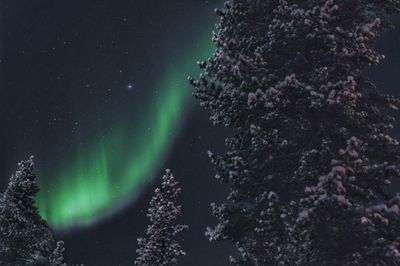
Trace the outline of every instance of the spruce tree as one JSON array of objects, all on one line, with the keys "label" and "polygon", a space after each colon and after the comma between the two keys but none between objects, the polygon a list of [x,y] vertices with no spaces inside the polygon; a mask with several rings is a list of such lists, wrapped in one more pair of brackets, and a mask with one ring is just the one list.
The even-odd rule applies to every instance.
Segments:
[{"label": "spruce tree", "polygon": [[35,205],[35,197],[39,189],[36,182],[36,175],[34,171],[34,162],[32,156],[29,160],[23,161],[18,164],[19,169],[11,178],[7,188],[4,193],[0,194],[0,265],[5,266],[64,266],[62,253],[63,249],[61,242],[55,243],[50,226],[40,216],[37,208]]},{"label": "spruce tree", "polygon": [[174,178],[173,175],[169,169],[167,169],[163,179],[161,188],[156,188],[155,193],[151,200],[147,215],[150,220],[150,224],[147,229],[147,238],[139,238],[138,243],[139,247],[137,251],[138,256],[134,264],[138,266],[170,266],[177,265],[177,258],[185,253],[182,249],[177,239],[177,235],[189,227],[186,225],[177,225],[176,221],[181,211],[181,206],[177,204],[177,199],[181,191],[179,184]]},{"label": "spruce tree", "polygon": [[56,244],[56,246],[49,258],[49,265],[52,266],[67,266],[67,265],[64,260],[64,252],[65,250],[63,241],[58,241]]},{"label": "spruce tree", "polygon": [[51,253],[52,247],[54,242],[51,231],[48,225],[39,215],[37,207],[34,204],[34,197],[39,190],[36,181],[36,176],[34,172],[34,164],[32,156],[29,160],[19,163],[19,170],[11,178],[8,186],[6,190],[0,197],[0,261],[2,265],[41,265]]},{"label": "spruce tree", "polygon": [[194,94],[204,107],[212,111],[211,119],[216,124],[235,129],[234,135],[226,140],[229,151],[223,155],[210,155],[220,181],[229,184],[230,192],[225,202],[220,205],[212,204],[213,213],[220,223],[206,233],[211,240],[231,240],[236,244],[241,255],[237,258],[231,258],[232,263],[240,265],[400,265],[400,195],[388,194],[393,178],[398,178],[400,173],[400,143],[389,134],[394,122],[392,113],[400,107],[400,99],[382,92],[362,73],[367,67],[381,62],[385,57],[373,49],[373,43],[382,32],[392,27],[390,16],[399,12],[400,0],[232,0],[227,2],[224,9],[216,10],[221,19],[213,38],[216,48],[213,57],[199,64],[204,71],[197,80],[188,78],[196,90]]}]

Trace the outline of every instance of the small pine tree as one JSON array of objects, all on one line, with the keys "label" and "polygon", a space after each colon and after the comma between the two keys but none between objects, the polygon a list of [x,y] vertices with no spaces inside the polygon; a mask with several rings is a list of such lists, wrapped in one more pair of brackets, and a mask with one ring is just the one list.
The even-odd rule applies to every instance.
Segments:
[{"label": "small pine tree", "polygon": [[5,192],[0,196],[0,264],[13,266],[18,265],[46,265],[46,261],[51,253],[54,242],[51,231],[46,221],[42,220],[34,203],[35,196],[39,189],[36,183],[36,176],[34,173],[34,167],[33,156],[29,160],[19,163],[19,170],[11,178],[8,186]]},{"label": "small pine tree", "polygon": [[147,215],[150,220],[150,224],[147,229],[147,238],[139,238],[138,243],[139,247],[137,251],[138,256],[134,264],[138,266],[170,266],[177,265],[177,258],[185,253],[176,239],[177,235],[189,227],[186,225],[176,225],[177,218],[181,212],[181,205],[176,205],[178,197],[181,191],[179,184],[174,178],[170,170],[168,168],[163,178],[161,189],[157,188],[150,202],[150,207]]},{"label": "small pine tree", "polygon": [[52,266],[67,266],[67,265],[64,261],[64,252],[65,250],[63,241],[58,241],[55,248],[49,258],[49,265]]},{"label": "small pine tree", "polygon": [[64,250],[62,242],[55,243],[52,232],[48,224],[40,216],[34,202],[35,197],[39,189],[36,183],[36,176],[34,172],[34,162],[32,156],[27,161],[23,161],[18,164],[19,169],[11,178],[6,191],[0,195],[0,265],[5,266],[65,266],[62,253]]},{"label": "small pine tree", "polygon": [[391,27],[389,15],[399,13],[400,0],[232,0],[226,2],[226,9],[216,11],[221,19],[213,38],[217,48],[212,58],[205,62],[200,62],[200,67],[205,70],[198,80],[189,79],[196,89],[195,95],[203,106],[211,110],[213,123],[236,129],[236,134],[226,141],[230,151],[222,156],[210,155],[216,169],[219,181],[230,184],[230,192],[226,202],[220,205],[212,204],[213,212],[219,221],[218,225],[207,233],[211,240],[231,240],[236,244],[241,254],[239,259],[232,258],[232,262],[241,265],[400,265],[400,196],[387,194],[392,178],[400,176],[400,144],[388,134],[395,121],[389,112],[400,108],[400,99],[380,92],[362,73],[368,66],[378,64],[385,57],[373,50],[373,43],[382,32]]}]

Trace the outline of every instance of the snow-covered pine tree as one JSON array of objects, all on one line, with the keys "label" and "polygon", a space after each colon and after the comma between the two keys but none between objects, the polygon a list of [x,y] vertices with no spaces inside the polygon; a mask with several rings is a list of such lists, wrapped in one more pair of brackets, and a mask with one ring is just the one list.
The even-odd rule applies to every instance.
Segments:
[{"label": "snow-covered pine tree", "polygon": [[62,255],[63,249],[61,242],[55,243],[51,230],[46,221],[41,218],[34,203],[34,199],[39,189],[36,182],[36,176],[34,172],[34,162],[32,156],[29,160],[23,161],[18,164],[19,169],[11,178],[6,191],[0,195],[0,265],[5,266],[65,266]]},{"label": "snow-covered pine tree", "polygon": [[[54,266],[65,266],[69,265],[65,262],[64,255],[65,250],[64,243],[63,241],[58,241],[55,248],[50,255],[48,260],[48,264],[45,265]],[[84,266],[84,264],[73,264],[70,266]]]},{"label": "snow-covered pine tree", "polygon": [[177,199],[181,191],[179,184],[174,178],[173,175],[169,169],[167,169],[163,179],[161,188],[157,188],[154,195],[151,200],[147,215],[150,220],[150,224],[147,229],[147,238],[139,238],[138,243],[139,247],[137,251],[138,256],[134,264],[138,266],[170,266],[177,265],[177,258],[185,253],[182,249],[177,239],[177,235],[189,227],[186,225],[177,225],[176,221],[181,211],[181,206],[177,204]]},{"label": "snow-covered pine tree", "polygon": [[207,233],[211,240],[232,240],[242,255],[238,259],[230,258],[233,263],[241,265],[400,265],[400,196],[387,193],[393,178],[398,178],[400,173],[400,143],[388,134],[394,122],[391,112],[399,108],[400,102],[398,98],[383,93],[362,74],[368,66],[377,64],[385,57],[373,49],[373,42],[383,31],[391,28],[390,16],[399,12],[400,0],[232,0],[225,3],[225,8],[216,12],[222,18],[212,39],[217,47],[212,58],[198,64],[204,71],[197,80],[188,78],[196,90],[195,95],[204,107],[211,110],[213,123],[236,129],[235,135],[227,139],[228,153],[219,157],[210,153],[219,181],[230,184],[230,194],[222,205],[212,204],[213,212],[220,223]]},{"label": "snow-covered pine tree", "polygon": [[0,264],[13,266],[18,265],[41,265],[45,265],[45,261],[51,253],[54,242],[51,231],[48,225],[39,215],[37,207],[34,204],[34,197],[39,190],[36,181],[36,176],[34,172],[34,167],[33,156],[29,160],[20,162],[18,171],[11,178],[8,186],[5,192],[0,196]]},{"label": "snow-covered pine tree", "polygon": [[52,266],[67,266],[67,265],[64,260],[64,252],[65,250],[63,241],[59,241],[56,243],[56,247],[53,251],[49,258],[49,265]]}]

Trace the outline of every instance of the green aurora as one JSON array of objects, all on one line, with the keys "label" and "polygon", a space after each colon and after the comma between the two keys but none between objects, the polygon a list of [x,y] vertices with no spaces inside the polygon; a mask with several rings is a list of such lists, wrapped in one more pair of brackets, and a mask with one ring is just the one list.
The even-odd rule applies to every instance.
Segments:
[{"label": "green aurora", "polygon": [[[74,226],[88,225],[114,212],[119,207],[130,202],[137,196],[141,189],[162,162],[184,116],[184,112],[192,91],[186,79],[188,75],[197,75],[199,69],[195,61],[208,58],[213,52],[214,48],[209,33],[198,42],[188,49],[188,53],[184,54],[169,67],[159,85],[162,90],[150,101],[145,101],[153,103],[140,113],[144,119],[136,119],[129,124],[115,124],[112,131],[101,135],[90,144],[88,149],[82,149],[74,156],[70,156],[71,160],[64,163],[47,173],[40,173],[46,182],[39,180],[40,191],[36,200],[41,216],[48,221],[51,226],[57,230],[64,230]],[[48,176],[57,176],[49,181]]]}]

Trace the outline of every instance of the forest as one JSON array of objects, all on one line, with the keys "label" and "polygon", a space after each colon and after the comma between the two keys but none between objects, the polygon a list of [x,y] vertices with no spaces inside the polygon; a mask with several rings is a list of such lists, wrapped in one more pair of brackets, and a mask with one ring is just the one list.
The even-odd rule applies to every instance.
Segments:
[{"label": "forest", "polygon": [[[220,154],[208,151],[209,164],[201,167],[213,169],[216,180],[229,189],[223,203],[209,203],[216,224],[204,224],[204,237],[211,242],[230,242],[235,249],[226,261],[232,265],[316,265],[338,266],[363,265],[400,265],[400,195],[396,181],[400,176],[400,144],[391,130],[396,126],[395,115],[400,107],[400,97],[384,92],[365,75],[365,71],[385,60],[385,56],[376,50],[374,44],[383,33],[391,34],[394,27],[393,20],[400,11],[400,0],[230,0],[221,8],[214,10],[219,19],[214,29],[212,39],[215,49],[208,59],[198,62],[198,75],[187,77],[194,98],[215,126],[210,131],[218,127],[228,128],[232,133],[225,141],[227,152]],[[64,241],[56,239],[50,224],[41,215],[35,200],[40,189],[33,156],[20,162],[6,189],[0,195],[0,266],[68,266],[64,253]],[[180,265],[181,258],[191,253],[182,243],[185,234],[192,226],[179,218],[183,211],[179,197],[183,189],[173,173],[178,169],[165,169],[165,174],[156,180],[158,187],[154,190],[145,214],[149,224],[137,238],[137,248],[132,246],[131,265],[142,266],[167,266]]]}]

